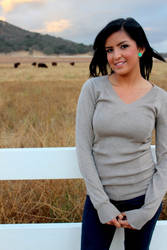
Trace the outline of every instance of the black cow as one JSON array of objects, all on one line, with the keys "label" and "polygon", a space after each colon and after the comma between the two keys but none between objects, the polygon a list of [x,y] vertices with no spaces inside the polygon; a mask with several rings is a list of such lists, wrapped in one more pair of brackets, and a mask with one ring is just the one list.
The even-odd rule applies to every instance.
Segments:
[{"label": "black cow", "polygon": [[16,63],[14,63],[14,68],[18,68],[18,66],[22,63],[18,62]]},{"label": "black cow", "polygon": [[48,68],[48,66],[44,63],[38,63],[38,67],[44,68]]},{"label": "black cow", "polygon": [[69,63],[71,64],[69,65],[74,66],[75,64],[75,62],[73,61]]},{"label": "black cow", "polygon": [[32,66],[36,66],[37,64],[38,63],[34,62],[33,61]]},{"label": "black cow", "polygon": [[59,64],[56,62],[52,62],[52,66],[57,66]]}]

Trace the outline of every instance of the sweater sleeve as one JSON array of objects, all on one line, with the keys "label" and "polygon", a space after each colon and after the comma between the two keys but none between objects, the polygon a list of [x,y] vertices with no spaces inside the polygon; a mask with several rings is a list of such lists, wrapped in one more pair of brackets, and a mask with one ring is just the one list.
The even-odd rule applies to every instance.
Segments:
[{"label": "sweater sleeve", "polygon": [[90,78],[83,86],[79,97],[78,102],[76,116],[76,149],[78,162],[81,173],[85,181],[87,192],[94,206],[97,211],[101,223],[105,223],[116,217],[120,212],[110,201],[108,196],[105,191],[100,180],[95,163],[92,151],[92,147],[94,136],[93,130],[92,123],[93,116],[96,104],[95,92]]},{"label": "sweater sleeve", "polygon": [[160,110],[157,114],[155,128],[156,150],[156,154],[157,162],[155,172],[148,186],[146,193],[144,205],[139,209],[128,211],[126,213],[129,224],[136,228],[137,229],[141,229],[145,223],[151,219],[154,215],[159,207],[167,190],[167,100],[167,94],[164,101],[161,106]]}]

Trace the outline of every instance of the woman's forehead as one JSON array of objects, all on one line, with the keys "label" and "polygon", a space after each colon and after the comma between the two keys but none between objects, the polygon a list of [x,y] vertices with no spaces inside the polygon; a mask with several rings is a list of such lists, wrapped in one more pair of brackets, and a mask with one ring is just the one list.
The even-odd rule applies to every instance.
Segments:
[{"label": "woman's forehead", "polygon": [[108,37],[105,42],[105,47],[119,45],[120,43],[133,41],[130,37],[124,30],[119,30],[121,31],[117,31],[113,33],[109,36]]}]

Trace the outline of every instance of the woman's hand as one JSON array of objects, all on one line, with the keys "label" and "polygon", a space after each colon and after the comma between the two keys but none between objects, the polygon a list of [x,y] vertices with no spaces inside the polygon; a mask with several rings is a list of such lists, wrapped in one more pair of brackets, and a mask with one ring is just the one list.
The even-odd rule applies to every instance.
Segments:
[{"label": "woman's hand", "polygon": [[133,230],[137,230],[131,226],[128,222],[126,216],[126,214],[124,213],[119,214],[116,218],[115,218],[107,222],[106,224],[116,226],[114,227],[121,228],[119,227],[128,228]]},{"label": "woman's hand", "polygon": [[123,220],[124,216],[123,214],[119,214],[117,217],[107,222],[106,224],[116,226],[114,227],[120,228],[121,226],[120,221],[119,223],[118,219]]},{"label": "woman's hand", "polygon": [[124,213],[122,213],[118,215],[117,218],[118,221],[121,226],[121,227],[130,229],[135,230],[137,230],[131,226],[128,222],[126,216],[126,214]]},{"label": "woman's hand", "polygon": [[111,220],[106,223],[106,224],[116,226],[114,227],[120,228],[121,226],[121,225],[116,218],[115,218]]}]

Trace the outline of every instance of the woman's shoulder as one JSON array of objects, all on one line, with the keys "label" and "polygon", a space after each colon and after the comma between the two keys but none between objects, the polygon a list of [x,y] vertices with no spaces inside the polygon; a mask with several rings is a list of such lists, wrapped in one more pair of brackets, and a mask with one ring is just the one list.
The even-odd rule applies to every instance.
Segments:
[{"label": "woman's shoulder", "polygon": [[159,86],[154,84],[154,86],[157,92],[157,94],[160,99],[159,100],[161,99],[162,100],[163,99],[164,101],[165,99],[167,103],[167,91],[163,88]]},{"label": "woman's shoulder", "polygon": [[89,78],[83,85],[84,89],[86,87],[91,88],[95,88],[93,89],[104,86],[104,81],[105,83],[108,78],[108,75],[103,75],[105,76],[101,76],[93,77]]}]

